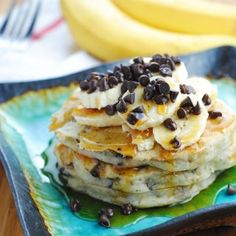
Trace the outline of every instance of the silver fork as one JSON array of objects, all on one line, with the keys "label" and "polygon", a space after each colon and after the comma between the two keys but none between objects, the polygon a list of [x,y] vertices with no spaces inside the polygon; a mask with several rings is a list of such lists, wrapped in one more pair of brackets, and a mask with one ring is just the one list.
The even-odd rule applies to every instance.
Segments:
[{"label": "silver fork", "polygon": [[18,51],[22,51],[27,48],[29,40],[32,35],[41,7],[41,0],[26,0],[22,3],[18,5],[16,0],[12,0],[11,4],[5,18],[2,23],[0,30],[0,51],[2,50],[6,52],[10,50]]}]

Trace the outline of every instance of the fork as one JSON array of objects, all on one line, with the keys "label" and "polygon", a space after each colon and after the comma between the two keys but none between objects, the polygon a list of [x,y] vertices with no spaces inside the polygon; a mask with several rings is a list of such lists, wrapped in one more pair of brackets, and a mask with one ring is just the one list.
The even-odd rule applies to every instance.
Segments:
[{"label": "fork", "polygon": [[4,20],[0,28],[0,50],[3,49],[7,51],[11,50],[18,51],[22,51],[27,48],[27,45],[32,34],[39,14],[41,6],[41,0],[26,0],[19,5],[16,0],[12,0],[11,4]]}]

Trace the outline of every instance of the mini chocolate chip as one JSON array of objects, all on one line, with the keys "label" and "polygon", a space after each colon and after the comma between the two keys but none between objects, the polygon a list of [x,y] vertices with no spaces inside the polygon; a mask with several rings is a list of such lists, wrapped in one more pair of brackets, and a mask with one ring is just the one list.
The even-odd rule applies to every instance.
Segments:
[{"label": "mini chocolate chip", "polygon": [[144,88],[144,95],[143,96],[144,100],[148,100],[152,99],[155,94],[155,91],[152,86],[148,86]]},{"label": "mini chocolate chip", "polygon": [[163,82],[159,83],[156,87],[156,88],[160,95],[161,94],[167,95],[169,93],[170,89],[170,88],[169,84],[165,82]]},{"label": "mini chocolate chip", "polygon": [[90,173],[93,177],[98,178],[100,177],[100,163],[96,164],[90,171]]},{"label": "mini chocolate chip", "polygon": [[148,69],[151,70],[149,71],[156,73],[154,72],[159,72],[160,65],[156,62],[151,62],[149,65]]},{"label": "mini chocolate chip", "polygon": [[129,66],[121,65],[121,72],[123,73],[124,77],[124,79],[129,80],[131,77],[131,72]]},{"label": "mini chocolate chip", "polygon": [[166,64],[168,64],[173,72],[175,69],[175,64],[173,60],[169,57],[168,57],[166,61]]},{"label": "mini chocolate chip", "polygon": [[128,89],[130,93],[134,92],[134,91],[137,87],[139,84],[138,82],[134,81],[127,81],[127,89]]},{"label": "mini chocolate chip", "polygon": [[128,123],[132,125],[135,125],[137,123],[138,119],[136,117],[135,113],[132,112],[128,114],[127,119]]},{"label": "mini chocolate chip", "polygon": [[87,92],[88,93],[93,93],[97,88],[97,80],[93,79],[94,80],[90,80],[89,83],[89,88]]},{"label": "mini chocolate chip", "polygon": [[220,112],[212,111],[207,112],[209,113],[209,118],[212,119],[216,119],[220,117],[222,117],[222,113]]},{"label": "mini chocolate chip", "polygon": [[236,193],[236,187],[235,187],[230,184],[228,184],[227,187],[226,194],[229,195],[235,195]]},{"label": "mini chocolate chip", "polygon": [[211,100],[208,94],[204,94],[204,97],[203,95],[202,100],[205,106],[207,106],[211,104]]},{"label": "mini chocolate chip", "polygon": [[121,93],[124,94],[128,89],[128,81],[125,80],[122,84],[121,87]]},{"label": "mini chocolate chip", "polygon": [[192,114],[197,115],[201,114],[201,108],[199,102],[197,102],[197,104],[193,107],[192,112]]},{"label": "mini chocolate chip", "polygon": [[136,212],[136,208],[129,203],[122,205],[121,208],[121,213],[124,215],[129,215],[133,213],[135,210]]},{"label": "mini chocolate chip", "polygon": [[123,99],[119,99],[121,100],[116,104],[116,110],[121,113],[125,113],[127,110],[127,106],[124,100]]},{"label": "mini chocolate chip", "polygon": [[113,73],[118,72],[122,71],[120,70],[122,69],[118,66],[115,66],[113,70]]},{"label": "mini chocolate chip", "polygon": [[116,105],[108,105],[105,107],[105,111],[107,115],[112,116],[116,113]]},{"label": "mini chocolate chip", "polygon": [[131,93],[129,94],[124,97],[124,101],[130,104],[133,104],[135,101],[135,93]]},{"label": "mini chocolate chip", "polygon": [[144,107],[143,106],[139,106],[137,107],[131,111],[134,113],[144,113]]},{"label": "mini chocolate chip", "polygon": [[138,80],[142,86],[147,86],[149,84],[150,80],[148,76],[146,75],[141,75],[138,79]]},{"label": "mini chocolate chip", "polygon": [[183,108],[179,108],[177,111],[177,115],[179,119],[184,119],[187,115],[187,111]]},{"label": "mini chocolate chip", "polygon": [[180,90],[182,94],[192,94],[190,93],[195,94],[196,92],[192,86],[184,85],[186,84],[181,84],[180,86]]},{"label": "mini chocolate chip", "polygon": [[114,75],[118,80],[119,82],[123,82],[124,81],[124,77],[122,73],[120,71],[116,71],[114,74]]},{"label": "mini chocolate chip", "polygon": [[172,76],[172,72],[170,67],[168,66],[170,65],[164,64],[160,66],[159,70],[161,75],[164,76]]},{"label": "mini chocolate chip", "polygon": [[139,64],[144,64],[143,58],[141,57],[137,57],[133,59],[133,62]]},{"label": "mini chocolate chip", "polygon": [[173,56],[171,58],[176,65],[179,65],[181,62],[180,58]]},{"label": "mini chocolate chip", "polygon": [[177,129],[177,125],[171,118],[167,118],[169,119],[166,119],[163,123],[166,128],[172,131],[175,131]]},{"label": "mini chocolate chip", "polygon": [[167,96],[165,95],[155,95],[153,99],[156,103],[156,104],[161,105],[168,103],[169,100]]},{"label": "mini chocolate chip", "polygon": [[109,77],[108,82],[108,83],[110,87],[111,88],[115,86],[119,83],[118,79],[114,76],[113,75]]},{"label": "mini chocolate chip", "polygon": [[101,91],[105,91],[109,89],[109,86],[107,82],[106,78],[102,78],[98,81],[99,91],[103,92]]},{"label": "mini chocolate chip", "polygon": [[78,212],[80,209],[80,201],[77,199],[70,199],[69,205],[71,210],[74,212]]},{"label": "mini chocolate chip", "polygon": [[110,221],[106,215],[104,214],[102,214],[101,216],[100,214],[99,221],[98,223],[102,226],[108,228],[110,227]]},{"label": "mini chocolate chip", "polygon": [[170,142],[171,145],[172,143],[173,148],[178,149],[181,145],[181,144],[180,140],[176,139],[178,138],[177,137],[173,138]]},{"label": "mini chocolate chip", "polygon": [[170,91],[169,93],[171,102],[174,103],[175,102],[177,97],[179,93],[180,92],[174,91]]},{"label": "mini chocolate chip", "polygon": [[79,82],[80,87],[82,91],[85,91],[89,89],[89,85],[87,80],[83,80]]},{"label": "mini chocolate chip", "polygon": [[187,97],[181,102],[180,107],[191,107],[192,109],[193,105],[192,102],[189,96]]},{"label": "mini chocolate chip", "polygon": [[137,81],[138,81],[139,76],[143,74],[144,70],[144,65],[142,64],[134,64],[130,65],[130,67],[133,75],[133,79]]}]

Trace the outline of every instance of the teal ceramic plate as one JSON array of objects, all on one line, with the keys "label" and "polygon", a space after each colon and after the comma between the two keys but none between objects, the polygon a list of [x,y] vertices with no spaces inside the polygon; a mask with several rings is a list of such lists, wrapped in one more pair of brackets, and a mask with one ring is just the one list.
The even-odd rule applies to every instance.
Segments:
[{"label": "teal ceramic plate", "polygon": [[[67,189],[62,190],[53,180],[52,176],[47,173],[47,169],[42,172],[45,162],[55,167],[55,163],[49,163],[47,158],[51,151],[47,148],[53,134],[48,131],[51,114],[58,110],[73,89],[73,83],[85,78],[92,71],[107,71],[120,61],[115,63],[107,64],[85,71],[59,78],[36,82],[0,84],[0,136],[1,158],[9,180],[25,235],[78,235],[122,235],[132,234],[139,235],[167,235],[174,232],[181,232],[189,226],[193,227],[207,220],[217,220],[229,217],[236,211],[236,195],[226,196],[225,190],[228,183],[236,184],[236,166],[222,173],[213,184],[189,202],[178,206],[140,210],[129,216],[121,216],[117,207],[115,207],[115,215],[112,219],[112,227],[108,229],[101,227],[96,223],[97,211],[101,206],[109,205],[79,194],[83,206],[79,214],[73,214],[68,206],[68,199],[79,193],[74,193]],[[203,52],[182,57],[191,75],[202,75],[210,74],[217,78],[226,75],[232,77],[236,77],[236,48],[230,47],[222,47]],[[236,82],[232,79],[212,79],[220,91],[219,96],[227,103],[236,110]]]}]

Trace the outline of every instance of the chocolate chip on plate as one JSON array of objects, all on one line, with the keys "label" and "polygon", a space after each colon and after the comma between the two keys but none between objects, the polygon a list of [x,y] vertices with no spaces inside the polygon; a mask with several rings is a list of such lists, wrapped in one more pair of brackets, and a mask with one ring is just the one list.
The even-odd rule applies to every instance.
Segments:
[{"label": "chocolate chip on plate", "polygon": [[197,115],[201,114],[201,108],[199,102],[197,102],[197,103],[192,109],[192,114]]},{"label": "chocolate chip on plate", "polygon": [[179,108],[177,111],[177,115],[179,119],[184,119],[187,115],[187,111],[183,108]]},{"label": "chocolate chip on plate", "polygon": [[114,75],[118,80],[119,82],[123,82],[124,80],[124,76],[120,71],[116,71],[114,74]]},{"label": "chocolate chip on plate", "polygon": [[82,91],[85,91],[89,89],[89,85],[87,80],[83,80],[79,82],[80,87]]},{"label": "chocolate chip on plate", "polygon": [[145,75],[141,75],[138,79],[138,80],[142,86],[147,86],[148,85],[150,81],[149,76],[144,74]]},{"label": "chocolate chip on plate", "polygon": [[156,103],[156,104],[161,105],[168,103],[169,100],[167,96],[165,95],[155,95],[153,99]]},{"label": "chocolate chip on plate", "polygon": [[229,195],[235,195],[236,193],[236,187],[235,187],[230,184],[227,185],[226,194]]},{"label": "chocolate chip on plate", "polygon": [[155,94],[155,91],[153,87],[152,86],[148,86],[144,88],[144,95],[143,96],[144,100],[149,100],[153,98]]},{"label": "chocolate chip on plate", "polygon": [[133,80],[138,81],[139,76],[143,74],[144,72],[144,65],[142,64],[134,64],[130,65],[130,66],[133,76]]},{"label": "chocolate chip on plate", "polygon": [[137,87],[139,84],[138,82],[134,81],[127,81],[127,89],[128,89],[130,93],[134,92],[134,91]]},{"label": "chocolate chip on plate", "polygon": [[110,87],[111,88],[117,85],[119,82],[117,78],[118,77],[116,77],[112,75],[113,76],[109,76],[108,81],[108,83]]},{"label": "chocolate chip on plate", "polygon": [[105,111],[107,115],[112,116],[116,113],[116,105],[108,105],[105,107]]},{"label": "chocolate chip on plate", "polygon": [[124,79],[129,80],[130,79],[132,74],[131,73],[129,66],[121,65],[121,72],[123,73],[124,77]]},{"label": "chocolate chip on plate", "polygon": [[97,80],[93,79],[94,80],[90,80],[89,83],[89,88],[87,92],[88,93],[93,93],[97,88]]},{"label": "chocolate chip on plate", "polygon": [[74,212],[78,212],[80,209],[80,201],[77,199],[70,199],[69,205],[71,210]]},{"label": "chocolate chip on plate", "polygon": [[116,105],[116,110],[121,113],[125,113],[127,110],[127,106],[124,100],[122,99],[120,99],[118,103]]},{"label": "chocolate chip on plate", "polygon": [[193,105],[190,97],[189,96],[187,97],[181,102],[180,107],[191,107],[192,109]]},{"label": "chocolate chip on plate", "polygon": [[179,93],[178,91],[170,91],[169,93],[171,102],[174,103],[175,102],[177,97]]},{"label": "chocolate chip on plate", "polygon": [[131,93],[129,94],[124,97],[124,101],[130,104],[133,104],[135,101],[135,93]]},{"label": "chocolate chip on plate", "polygon": [[204,94],[204,97],[203,95],[202,100],[205,106],[207,106],[211,104],[211,99],[208,94]]},{"label": "chocolate chip on plate", "polygon": [[144,113],[144,107],[143,106],[139,106],[137,107],[131,111],[134,113]]},{"label": "chocolate chip on plate", "polygon": [[168,66],[170,65],[164,64],[160,66],[159,71],[161,75],[165,77],[166,76],[172,76],[172,71],[170,67]]},{"label": "chocolate chip on plate", "polygon": [[208,114],[209,114],[209,118],[212,119],[216,119],[220,117],[222,117],[222,113],[221,112],[213,111],[209,111]]},{"label": "chocolate chip on plate", "polygon": [[128,89],[128,81],[126,80],[122,83],[121,88],[121,93],[124,94]]},{"label": "chocolate chip on plate", "polygon": [[136,124],[138,120],[135,113],[132,112],[128,114],[127,119],[128,123],[132,125],[135,125]]},{"label": "chocolate chip on plate", "polygon": [[171,58],[175,64],[175,65],[179,65],[181,62],[180,58],[173,56]]},{"label": "chocolate chip on plate", "polygon": [[175,131],[177,129],[177,125],[171,118],[167,118],[163,123],[164,126],[168,129],[172,131]]},{"label": "chocolate chip on plate", "polygon": [[110,225],[110,220],[109,220],[107,215],[103,214],[102,213],[99,217],[99,222],[98,223],[102,226],[108,228],[109,228],[111,224]]},{"label": "chocolate chip on plate", "polygon": [[195,89],[191,86],[183,84],[180,85],[180,90],[182,94],[192,94],[190,93],[195,94],[196,93]]},{"label": "chocolate chip on plate", "polygon": [[141,57],[137,57],[133,59],[133,62],[139,64],[144,64],[143,58]]},{"label": "chocolate chip on plate", "polygon": [[164,82],[159,83],[156,87],[156,88],[160,95],[161,94],[167,95],[169,93],[170,89],[170,88],[169,84],[163,81]]},{"label": "chocolate chip on plate", "polygon": [[154,72],[159,72],[160,65],[156,62],[151,62],[148,67],[148,68],[150,71],[156,73]]},{"label": "chocolate chip on plate", "polygon": [[99,91],[102,91],[100,92],[105,91],[109,89],[109,84],[108,86],[107,79],[104,77],[102,78],[98,81]]},{"label": "chocolate chip on plate", "polygon": [[175,68],[175,64],[173,60],[169,57],[166,59],[166,65],[167,63],[170,67],[172,71],[174,71],[176,67]]},{"label": "chocolate chip on plate", "polygon": [[174,138],[170,141],[170,144],[172,144],[173,148],[177,149],[181,147],[181,144],[180,139],[179,141],[177,137],[176,137]]}]

